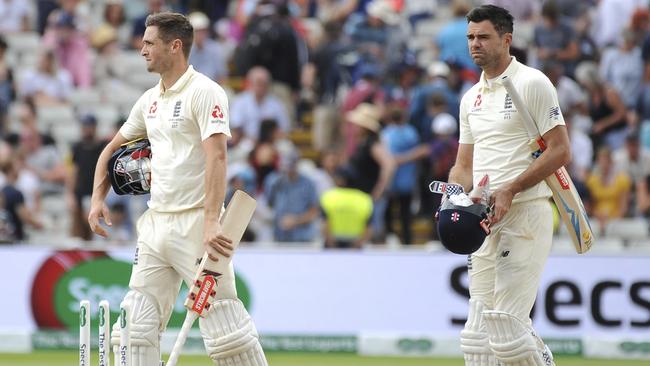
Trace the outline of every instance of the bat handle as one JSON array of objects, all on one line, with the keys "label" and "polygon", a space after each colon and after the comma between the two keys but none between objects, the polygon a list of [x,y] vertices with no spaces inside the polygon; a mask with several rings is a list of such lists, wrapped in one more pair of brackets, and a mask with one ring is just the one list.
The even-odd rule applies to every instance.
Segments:
[{"label": "bat handle", "polygon": [[172,350],[168,361],[165,366],[175,366],[177,362],[187,337],[190,330],[194,322],[199,316],[196,312],[188,310],[183,324]]}]

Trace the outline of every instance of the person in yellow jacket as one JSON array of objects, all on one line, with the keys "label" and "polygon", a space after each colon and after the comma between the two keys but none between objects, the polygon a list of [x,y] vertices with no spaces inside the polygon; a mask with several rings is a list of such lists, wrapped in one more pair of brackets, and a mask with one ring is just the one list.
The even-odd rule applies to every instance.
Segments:
[{"label": "person in yellow jacket", "polygon": [[370,231],[369,224],[373,209],[372,197],[368,194],[358,189],[348,187],[349,174],[345,168],[339,168],[334,172],[335,187],[326,191],[321,197],[320,201],[323,212],[325,216],[324,229],[325,246],[328,248],[360,248],[363,243],[367,241],[370,235]]}]

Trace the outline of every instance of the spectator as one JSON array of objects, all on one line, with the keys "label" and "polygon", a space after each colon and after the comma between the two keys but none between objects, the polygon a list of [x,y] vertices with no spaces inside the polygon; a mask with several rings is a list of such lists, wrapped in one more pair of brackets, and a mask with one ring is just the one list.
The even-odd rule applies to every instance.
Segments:
[{"label": "spectator", "polygon": [[95,168],[96,163],[106,143],[98,139],[96,134],[97,124],[96,116],[90,114],[81,117],[81,139],[72,145],[72,164],[70,172],[70,176],[66,181],[69,206],[72,222],[71,228],[73,237],[78,237],[87,241],[92,239],[92,233],[86,219],[88,215],[89,200],[92,193]]},{"label": "spectator", "polygon": [[273,210],[273,220],[274,240],[280,242],[312,242],[316,237],[314,221],[319,212],[318,198],[314,184],[307,178],[297,172],[298,153],[292,153],[282,158],[279,172],[268,176],[264,183],[266,196],[268,204]]},{"label": "spectator", "polygon": [[[394,215],[398,210],[401,227],[401,232],[400,239],[403,244],[413,244],[412,229],[412,217],[411,206],[415,184],[417,181],[417,165],[415,161],[410,161],[398,166],[394,174],[393,179],[388,190],[387,198],[388,202],[385,214],[386,233],[396,233],[393,226]],[[387,121],[387,125],[381,132],[381,138],[386,145],[388,152],[394,156],[404,153],[414,148],[418,145],[419,141],[418,133],[414,127],[406,123],[405,112],[402,108],[395,106],[389,110]]]},{"label": "spectator", "polygon": [[66,69],[59,69],[53,50],[46,49],[41,51],[36,70],[29,70],[25,72],[20,88],[20,92],[23,97],[31,97],[36,105],[66,104],[73,87],[72,78]]},{"label": "spectator", "polygon": [[44,139],[35,127],[24,126],[21,132],[20,139],[20,143],[26,154],[26,167],[34,172],[39,178],[41,182],[41,192],[44,196],[52,194],[60,194],[64,192],[64,184],[67,177],[67,172],[64,164],[54,144],[44,144]]},{"label": "spectator", "polygon": [[262,120],[259,137],[253,149],[250,153],[249,162],[255,173],[257,183],[256,187],[258,192],[262,191],[264,187],[264,182],[267,176],[277,170],[281,156],[281,154],[275,143],[277,137],[278,129],[276,120],[271,119]]},{"label": "spectator", "polygon": [[580,64],[576,69],[576,79],[585,89],[588,95],[587,102],[589,116],[593,122],[591,131],[591,135],[596,151],[601,146],[605,145],[614,150],[622,146],[625,138],[627,125],[625,105],[617,91],[607,83],[599,76],[597,67],[595,63],[586,61]]},{"label": "spectator", "polygon": [[325,248],[359,248],[370,238],[370,220],[373,210],[372,197],[359,189],[349,187],[349,173],[343,168],[337,168],[333,175],[336,186],[324,192],[320,200],[321,206],[325,219],[323,227]]},{"label": "spectator", "polygon": [[[440,107],[434,111],[434,115],[441,112],[445,112],[449,113],[453,116],[458,116],[459,106],[459,94],[454,84],[456,83],[456,76],[447,63],[440,61],[434,61],[427,69],[427,74],[430,78],[428,82],[418,88],[414,91],[410,106],[409,115],[409,122],[417,128],[421,141],[428,141],[431,136],[431,132],[430,128],[433,115],[430,107],[434,104]],[[433,95],[437,95],[434,99]]]},{"label": "spectator", "polygon": [[111,234],[109,240],[112,242],[123,245],[127,245],[133,242],[134,236],[133,226],[130,222],[128,208],[123,202],[117,202],[110,205],[111,220]]},{"label": "spectator", "polygon": [[541,13],[543,22],[535,27],[533,40],[536,48],[536,56],[542,68],[546,62],[553,61],[560,62],[564,67],[565,71],[568,75],[572,75],[579,55],[576,35],[571,24],[567,23],[561,19],[558,6],[554,0],[549,0],[543,4]]},{"label": "spectator", "polygon": [[200,12],[194,12],[189,15],[190,22],[194,29],[194,39],[189,61],[196,70],[216,81],[221,81],[226,78],[228,73],[227,66],[227,60],[226,56],[222,51],[216,41],[210,38],[210,20],[206,15]]},{"label": "spectator", "polygon": [[124,7],[123,0],[108,0],[105,4],[103,15],[103,23],[91,33],[91,38],[94,38],[95,33],[107,30],[112,30],[120,49],[128,48],[130,44],[131,26],[127,21]]},{"label": "spectator", "polygon": [[382,241],[384,234],[384,216],[387,203],[385,194],[393,177],[396,166],[395,160],[379,137],[380,130],[381,108],[368,103],[362,103],[346,115],[348,121],[361,127],[360,141],[353,154],[349,159],[347,167],[351,172],[350,187],[358,189],[371,195],[373,199],[372,233],[374,242]]},{"label": "spectator", "polygon": [[639,96],[641,92],[644,74],[644,67],[641,55],[641,49],[636,45],[634,35],[631,31],[626,29],[622,33],[622,39],[618,48],[611,48],[604,51],[600,63],[600,76],[618,92],[625,106],[629,110],[634,110]]},{"label": "spectator", "polygon": [[141,50],[143,45],[142,42],[142,38],[146,29],[145,22],[147,15],[158,13],[167,10],[165,6],[165,0],[147,0],[147,12],[138,16],[132,20],[132,29],[130,43],[130,48],[137,50]]},{"label": "spectator", "polygon": [[247,79],[248,89],[235,97],[230,112],[231,127],[241,127],[247,137],[256,140],[258,139],[260,126],[263,119],[274,119],[282,131],[288,132],[291,126],[287,110],[279,98],[270,93],[271,76],[267,70],[262,67],[254,67],[247,73]]},{"label": "spectator", "polygon": [[560,62],[550,61],[543,66],[542,70],[556,88],[561,110],[564,115],[576,113],[583,113],[586,109],[586,97],[579,84],[565,74],[563,65]]},{"label": "spectator", "polygon": [[[365,64],[359,70],[360,78],[354,84],[345,96],[341,104],[341,114],[345,122],[350,122],[346,118],[347,113],[353,110],[363,103],[369,103],[383,107],[385,100],[385,94],[381,87],[381,75],[377,66],[370,64]],[[344,151],[346,156],[350,156],[354,151],[360,141],[360,128],[355,124],[351,123],[344,123],[342,127],[342,132],[344,143]]]},{"label": "spectator", "polygon": [[29,2],[22,0],[5,0],[0,2],[0,34],[24,32],[31,30],[31,26]]},{"label": "spectator", "polygon": [[115,31],[111,28],[105,27],[94,32],[91,41],[97,52],[93,66],[93,75],[97,89],[100,91],[101,95],[111,100],[116,96],[129,95],[136,94],[135,87],[129,84],[129,71],[124,62],[120,62],[123,56],[123,52],[118,43]]},{"label": "spectator", "polygon": [[600,49],[617,45],[622,31],[627,25],[636,7],[647,6],[646,0],[599,0],[597,5],[595,14],[594,25],[592,29],[593,38]]},{"label": "spectator", "polygon": [[90,61],[89,46],[87,37],[77,29],[74,16],[72,14],[62,11],[53,14],[54,18],[53,25],[47,29],[43,39],[43,45],[48,48],[52,49],[60,66],[69,72],[72,77],[73,83],[76,87],[83,88],[89,88],[92,84],[92,74]]},{"label": "spectator", "polygon": [[359,55],[361,63],[375,62],[380,68],[383,71],[387,65],[396,64],[403,60],[406,49],[407,36],[399,26],[401,19],[399,12],[395,9],[389,0],[373,0],[367,3],[367,15],[358,13],[350,17],[344,27],[345,32],[353,42]]},{"label": "spectator", "polygon": [[292,26],[286,5],[279,5],[269,0],[260,0],[257,4],[253,15],[248,22],[243,37],[235,53],[236,75],[248,74],[250,69],[257,66],[261,66],[268,70],[272,76],[273,80],[284,84],[296,93],[300,87],[300,71],[301,67],[299,55],[299,38]]},{"label": "spectator", "polygon": [[458,141],[457,137],[458,123],[453,116],[444,112],[440,112],[434,117],[430,127],[433,134],[432,138],[428,141],[424,141],[417,147],[407,152],[396,157],[399,164],[419,159],[421,160],[421,173],[418,180],[418,186],[420,194],[420,214],[426,217],[431,217],[440,203],[441,195],[431,195],[428,189],[429,183],[434,180],[446,182],[448,178],[448,174],[455,161],[458,148]]},{"label": "spectator", "polygon": [[640,143],[640,138],[639,134],[633,131],[627,135],[625,144],[623,148],[613,151],[612,156],[613,164],[616,168],[630,177],[633,188],[630,193],[630,204],[628,207],[630,211],[626,212],[626,216],[636,216],[637,212],[633,210],[637,209],[634,203],[638,200],[636,193],[638,190],[637,186],[645,179],[645,177],[650,175],[650,151],[641,148]]},{"label": "spectator", "polygon": [[26,206],[23,194],[16,188],[16,182],[18,178],[18,171],[13,161],[10,160],[3,163],[1,170],[5,177],[6,182],[1,191],[4,199],[4,209],[8,212],[9,226],[13,228],[13,239],[16,241],[24,241],[27,237],[24,229],[25,223],[39,230],[43,228],[43,226],[34,213],[29,210]]},{"label": "spectator", "polygon": [[320,155],[317,167],[305,174],[315,183],[318,196],[321,197],[328,190],[335,186],[334,173],[341,164],[341,153],[338,149],[333,148],[323,151]]},{"label": "spectator", "polygon": [[453,18],[448,21],[437,34],[435,41],[435,46],[438,52],[437,58],[440,60],[457,62],[463,68],[476,72],[478,69],[470,56],[467,44],[467,21],[465,17],[470,9],[470,5],[463,0],[456,0],[451,3]]},{"label": "spectator", "polygon": [[7,119],[10,104],[15,98],[15,92],[14,77],[12,68],[8,63],[5,56],[8,48],[8,45],[4,38],[0,34],[0,134],[4,134],[6,129]]},{"label": "spectator", "polygon": [[628,209],[629,199],[631,188],[631,179],[625,172],[617,170],[612,161],[611,150],[606,147],[600,147],[597,153],[596,164],[587,180],[587,185],[592,199],[593,209],[590,215],[596,217],[600,225],[601,235],[603,235],[607,224],[610,220],[624,217]]},{"label": "spectator", "polygon": [[579,54],[577,62],[578,63],[585,61],[589,61],[598,62],[600,58],[600,50],[594,39],[590,33],[592,27],[591,14],[588,10],[590,9],[586,5],[575,19],[574,24],[574,29],[576,33],[576,41],[578,45],[578,52]]}]

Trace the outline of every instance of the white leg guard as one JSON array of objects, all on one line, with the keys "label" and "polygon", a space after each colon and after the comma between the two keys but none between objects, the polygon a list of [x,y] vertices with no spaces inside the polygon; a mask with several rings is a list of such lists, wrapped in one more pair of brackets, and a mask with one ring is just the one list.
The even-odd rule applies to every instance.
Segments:
[{"label": "white leg guard", "polygon": [[250,316],[239,300],[224,299],[215,302],[206,317],[200,319],[200,327],[208,355],[218,366],[268,366],[258,338],[258,334]]},{"label": "white leg guard", "polygon": [[469,299],[469,305],[468,318],[464,328],[461,332],[461,349],[464,355],[465,363],[466,366],[496,366],[495,356],[489,346],[488,336],[482,317],[482,313],[486,307],[482,302],[474,299]]},{"label": "white leg guard", "polygon": [[111,344],[113,348],[115,362],[115,366],[156,366],[160,364],[160,347],[159,343],[160,327],[160,318],[156,309],[146,296],[139,292],[131,290],[127,294],[120,306],[130,308],[131,314],[128,318],[129,323],[130,341],[130,365],[122,365],[120,362],[120,318],[113,326],[111,337]]},{"label": "white leg guard", "polygon": [[555,366],[551,352],[544,344],[542,340],[538,337],[532,328],[514,316],[506,312],[498,311],[483,311],[483,317],[489,336],[489,343],[498,361],[504,366]]}]

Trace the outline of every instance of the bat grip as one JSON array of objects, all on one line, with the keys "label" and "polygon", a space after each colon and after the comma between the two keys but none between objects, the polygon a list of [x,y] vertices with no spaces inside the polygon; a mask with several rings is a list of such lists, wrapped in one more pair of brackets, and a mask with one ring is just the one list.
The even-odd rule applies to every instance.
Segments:
[{"label": "bat grip", "polygon": [[194,322],[199,316],[196,312],[188,310],[183,324],[172,350],[168,361],[166,366],[175,366],[177,362],[189,332]]}]

